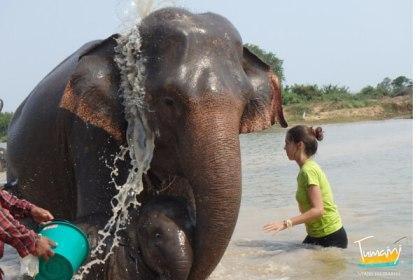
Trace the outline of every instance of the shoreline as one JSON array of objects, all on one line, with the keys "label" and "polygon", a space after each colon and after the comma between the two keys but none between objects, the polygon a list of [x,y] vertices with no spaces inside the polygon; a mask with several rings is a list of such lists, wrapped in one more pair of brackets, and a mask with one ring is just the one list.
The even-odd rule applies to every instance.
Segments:
[{"label": "shoreline", "polygon": [[[326,124],[349,123],[368,121],[378,121],[392,119],[413,119],[413,95],[403,95],[405,96],[387,97],[380,99],[373,99],[353,102],[348,100],[332,101],[322,101],[307,103],[301,103],[283,106],[283,112],[286,120],[290,126],[301,124],[308,125],[321,125]],[[6,142],[0,142],[0,147],[6,147]]]},{"label": "shoreline", "polygon": [[[361,122],[378,121],[394,120],[401,119],[409,119],[413,120],[412,114],[400,114],[402,115],[387,116],[369,117],[335,118],[329,118],[313,120],[306,120],[300,119],[302,120],[292,119],[290,120],[286,118],[287,123],[289,128],[296,125],[303,125],[312,126],[316,125],[337,124],[341,124]],[[270,130],[278,128],[279,124],[276,123],[269,128],[257,133],[263,133]],[[0,172],[0,183],[2,182],[3,176],[5,181],[6,172]],[[6,142],[0,142],[0,144],[6,145]]]},{"label": "shoreline", "polygon": [[314,124],[347,123],[366,121],[376,121],[392,119],[413,119],[413,111],[412,96],[407,95],[390,98],[386,98],[375,100],[367,100],[363,103],[359,104],[350,104],[345,101],[332,101],[316,102],[304,104],[297,104],[284,106],[284,114],[286,119],[290,125],[301,124],[305,124],[309,125]]},{"label": "shoreline", "polygon": [[398,115],[390,117],[388,117],[367,118],[362,117],[356,118],[349,119],[351,118],[333,119],[329,119],[309,120],[296,120],[288,121],[289,127],[292,126],[299,125],[301,124],[310,126],[313,125],[337,124],[355,123],[358,122],[381,121],[391,120],[404,119],[412,119],[414,118],[410,115]]},{"label": "shoreline", "polygon": [[283,132],[292,127],[298,125],[303,125],[315,127],[319,126],[324,127],[324,125],[336,125],[358,123],[380,122],[381,121],[404,120],[411,120],[414,118],[410,117],[404,117],[400,116],[400,117],[396,116],[398,117],[384,118],[380,118],[374,119],[370,118],[362,119],[355,119],[346,121],[338,120],[333,120],[311,121],[288,121],[288,127],[284,128],[277,124],[274,125],[270,128],[256,133],[278,133],[283,131]]}]

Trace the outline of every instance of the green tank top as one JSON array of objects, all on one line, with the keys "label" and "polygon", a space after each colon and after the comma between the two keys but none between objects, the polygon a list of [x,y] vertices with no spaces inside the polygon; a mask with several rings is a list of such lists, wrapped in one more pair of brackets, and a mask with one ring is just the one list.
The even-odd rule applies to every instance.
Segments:
[{"label": "green tank top", "polygon": [[340,229],[342,226],[341,218],[336,205],[334,201],[332,192],[329,183],[325,174],[317,163],[313,159],[308,159],[301,168],[297,178],[298,187],[296,193],[296,199],[299,205],[301,212],[303,213],[311,209],[311,205],[308,194],[309,185],[318,185],[321,191],[324,209],[324,213],[322,217],[316,220],[306,223],[305,224],[308,235],[312,237],[323,237],[332,233]]}]

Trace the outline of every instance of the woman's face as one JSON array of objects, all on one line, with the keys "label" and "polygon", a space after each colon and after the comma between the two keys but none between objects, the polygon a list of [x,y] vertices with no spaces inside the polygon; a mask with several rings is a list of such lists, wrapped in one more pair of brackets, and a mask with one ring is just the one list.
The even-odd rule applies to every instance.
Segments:
[{"label": "woman's face", "polygon": [[295,160],[295,154],[296,154],[298,149],[298,145],[292,141],[288,139],[288,137],[285,138],[285,143],[284,150],[285,150],[287,155],[290,161],[291,160]]}]

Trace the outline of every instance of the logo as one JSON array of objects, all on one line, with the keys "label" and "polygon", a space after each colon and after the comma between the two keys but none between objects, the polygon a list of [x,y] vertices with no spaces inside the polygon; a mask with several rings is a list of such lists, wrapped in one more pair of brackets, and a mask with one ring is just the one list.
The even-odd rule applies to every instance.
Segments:
[{"label": "logo", "polygon": [[[401,254],[402,246],[400,245],[397,247],[390,248],[388,245],[385,249],[369,250],[364,250],[362,246],[362,242],[366,240],[375,237],[373,236],[369,236],[364,238],[354,242],[354,243],[358,243],[359,248],[361,256],[360,260],[358,264],[359,266],[364,268],[379,267],[391,267],[399,265],[399,259]],[[406,237],[404,237],[394,242],[394,244],[398,243],[398,242]]]}]

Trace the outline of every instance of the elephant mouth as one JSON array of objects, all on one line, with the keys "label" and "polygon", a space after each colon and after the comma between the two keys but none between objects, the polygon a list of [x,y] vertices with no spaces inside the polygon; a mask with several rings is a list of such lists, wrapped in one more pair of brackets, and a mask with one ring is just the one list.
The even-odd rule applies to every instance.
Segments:
[{"label": "elephant mouth", "polygon": [[177,198],[181,198],[187,202],[187,207],[190,213],[194,225],[195,225],[196,215],[196,203],[195,198],[193,192],[193,187],[189,180],[185,176],[181,174],[164,176],[150,170],[145,177],[146,181],[145,190],[153,196],[159,196],[163,195],[168,196],[172,196]]}]

